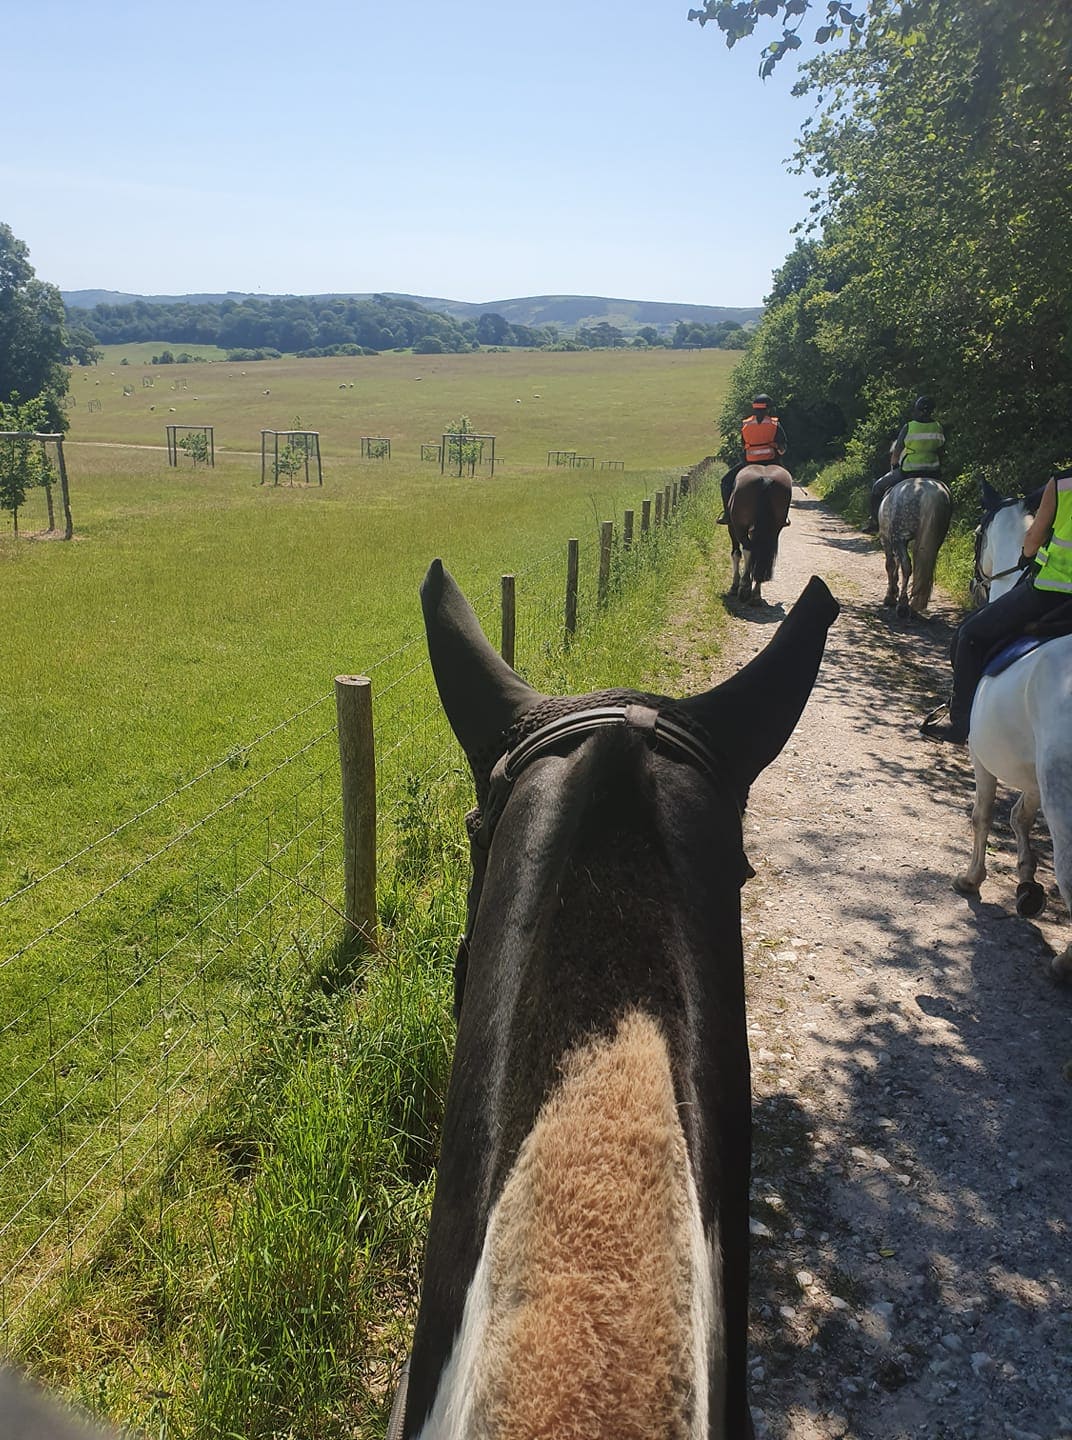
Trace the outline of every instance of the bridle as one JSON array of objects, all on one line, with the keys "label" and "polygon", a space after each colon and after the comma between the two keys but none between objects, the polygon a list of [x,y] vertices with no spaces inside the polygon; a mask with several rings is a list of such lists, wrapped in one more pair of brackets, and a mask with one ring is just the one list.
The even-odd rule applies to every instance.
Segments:
[{"label": "bridle", "polygon": [[993,511],[987,518],[986,522],[977,527],[975,533],[973,590],[985,590],[988,597],[991,584],[995,581],[1018,571],[1020,567],[1019,562],[997,572],[987,573],[982,566],[982,551],[986,533],[997,511]]},{"label": "bridle", "polygon": [[505,749],[491,770],[486,803],[481,810],[470,812],[467,821],[474,846],[490,849],[491,838],[519,775],[536,759],[553,752],[562,745],[608,728],[626,728],[641,734],[652,750],[661,750],[701,771],[719,792],[730,794],[740,819],[743,810],[720,757],[683,723],[646,700],[626,699],[618,702],[589,706],[555,716]]}]

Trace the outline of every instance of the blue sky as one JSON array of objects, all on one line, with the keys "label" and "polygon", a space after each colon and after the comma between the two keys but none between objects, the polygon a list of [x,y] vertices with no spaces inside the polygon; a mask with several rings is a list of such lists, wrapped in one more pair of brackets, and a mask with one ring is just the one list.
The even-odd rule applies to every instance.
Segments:
[{"label": "blue sky", "polygon": [[690,0],[551,0],[525,7],[512,0],[305,0],[305,4],[237,1],[37,0],[10,6],[4,22],[6,144],[0,162],[0,217],[28,244],[37,274],[63,289],[104,288],[142,293],[396,291],[479,302],[532,294],[569,293],[723,305],[757,305],[793,241],[790,228],[806,214],[808,182],[785,165],[810,102],[790,97],[791,70],[760,83],[756,38],[727,53],[718,33],[685,21]]}]

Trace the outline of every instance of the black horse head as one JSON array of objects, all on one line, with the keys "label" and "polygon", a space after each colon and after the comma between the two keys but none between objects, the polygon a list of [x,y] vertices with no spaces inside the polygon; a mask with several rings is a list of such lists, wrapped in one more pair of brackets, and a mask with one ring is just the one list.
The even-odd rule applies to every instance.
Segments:
[{"label": "black horse head", "polygon": [[446,1113],[403,1435],[505,1433],[524,1411],[577,1433],[675,1433],[702,1418],[711,1437],[749,1434],[746,1370],[750,1100],[740,930],[741,812],[752,781],[783,747],[807,701],[837,605],[821,581],[813,579],[767,649],[727,683],[684,701],[620,690],[558,700],[528,687],[494,652],[453,580],[437,560],[421,587],[430,653],[443,706],[472,766],[480,808],[474,835],[468,971]]}]

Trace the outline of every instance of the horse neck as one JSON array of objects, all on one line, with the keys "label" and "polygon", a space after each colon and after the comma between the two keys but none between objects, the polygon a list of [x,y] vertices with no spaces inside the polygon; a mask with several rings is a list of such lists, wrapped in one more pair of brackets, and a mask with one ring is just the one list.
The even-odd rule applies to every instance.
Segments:
[{"label": "horse neck", "polygon": [[1022,502],[997,511],[987,528],[981,556],[981,563],[985,574],[998,575],[1003,571],[1013,569],[1013,573],[1003,575],[990,583],[988,602],[992,602],[1011,590],[1017,582],[1020,574],[1015,569],[1023,544],[1024,537],[1033,519]]}]

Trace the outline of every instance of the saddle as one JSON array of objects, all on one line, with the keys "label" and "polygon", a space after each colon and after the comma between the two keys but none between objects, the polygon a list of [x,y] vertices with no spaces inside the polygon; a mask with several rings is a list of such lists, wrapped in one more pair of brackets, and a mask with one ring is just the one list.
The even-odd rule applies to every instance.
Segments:
[{"label": "saddle", "polygon": [[1072,600],[1053,609],[1049,614],[1026,626],[1024,632],[1010,641],[1000,642],[989,654],[984,664],[983,676],[995,676],[1001,674],[1018,660],[1031,653],[1049,640],[1072,634]]}]

